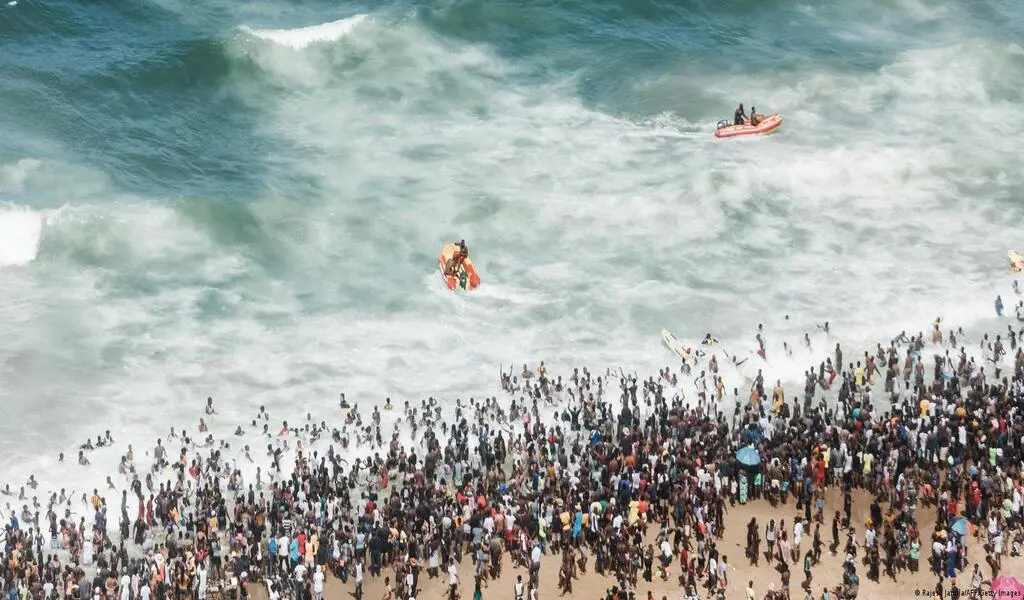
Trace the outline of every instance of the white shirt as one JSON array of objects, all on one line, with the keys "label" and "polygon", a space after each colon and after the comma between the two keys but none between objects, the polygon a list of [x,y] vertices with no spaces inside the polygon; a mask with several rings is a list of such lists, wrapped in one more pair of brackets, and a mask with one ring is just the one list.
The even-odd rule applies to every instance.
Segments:
[{"label": "white shirt", "polygon": [[531,559],[533,563],[539,563],[541,559],[541,550],[538,544],[533,549],[531,555]]},{"label": "white shirt", "polygon": [[457,585],[459,581],[457,569],[454,563],[449,566],[448,570],[449,580],[449,585]]},{"label": "white shirt", "polygon": [[322,593],[324,588],[324,575],[322,571],[318,570],[313,575],[313,586],[314,592]]}]

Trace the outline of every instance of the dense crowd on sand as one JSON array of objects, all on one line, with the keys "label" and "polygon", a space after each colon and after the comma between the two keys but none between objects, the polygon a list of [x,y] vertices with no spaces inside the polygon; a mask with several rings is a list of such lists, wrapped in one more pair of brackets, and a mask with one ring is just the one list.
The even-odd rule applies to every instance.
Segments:
[{"label": "dense crowd on sand", "polygon": [[[7,520],[0,542],[2,593],[11,600],[54,598],[142,600],[221,597],[317,600],[369,593],[385,600],[490,595],[521,600],[567,594],[612,600],[646,598],[837,598],[874,597],[906,580],[941,597],[957,590],[985,590],[1000,573],[1024,574],[1021,552],[1024,484],[1024,353],[1017,343],[1024,330],[969,340],[958,330],[944,335],[938,321],[929,337],[901,335],[887,344],[854,353],[830,338],[797,394],[767,380],[762,370],[740,390],[724,381],[719,349],[709,337],[688,363],[643,379],[620,371],[549,373],[545,364],[500,376],[504,399],[390,401],[368,411],[341,396],[341,423],[275,424],[263,407],[248,425],[222,424],[210,398],[195,430],[172,432],[141,458],[129,445],[117,465],[91,464],[93,448],[116,444],[109,432],[79,449],[78,467],[107,481],[92,492],[43,491],[61,482],[28,481],[4,488]],[[763,329],[751,364],[770,370]],[[211,424],[235,435],[213,436]],[[245,482],[242,472],[255,466],[255,475]]]}]

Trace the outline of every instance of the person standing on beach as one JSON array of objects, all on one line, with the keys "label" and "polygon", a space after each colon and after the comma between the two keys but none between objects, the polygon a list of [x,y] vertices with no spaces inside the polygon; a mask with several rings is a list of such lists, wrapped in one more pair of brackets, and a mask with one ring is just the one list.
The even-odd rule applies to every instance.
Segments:
[{"label": "person standing on beach", "polygon": [[773,557],[775,547],[776,529],[775,519],[770,519],[769,523],[766,528],[765,536],[766,544],[766,559],[770,563],[774,562]]},{"label": "person standing on beach", "polygon": [[315,600],[323,600],[324,586],[325,577],[323,571],[323,567],[317,564],[313,577],[313,596]]},{"label": "person standing on beach", "polygon": [[757,522],[756,517],[752,517],[748,524],[747,539],[747,556],[753,566],[757,566],[759,562],[759,555],[760,537],[759,526]]},{"label": "person standing on beach", "polygon": [[792,556],[793,563],[796,561],[801,549],[803,530],[803,521],[798,517],[794,519],[793,541]]},{"label": "person standing on beach", "polygon": [[361,559],[356,561],[355,570],[355,600],[362,600],[363,592],[363,581],[364,577],[363,572],[363,564]]},{"label": "person standing on beach", "polygon": [[448,567],[449,583],[449,600],[457,600],[458,596],[458,591],[459,579],[458,570],[456,565],[453,561]]}]

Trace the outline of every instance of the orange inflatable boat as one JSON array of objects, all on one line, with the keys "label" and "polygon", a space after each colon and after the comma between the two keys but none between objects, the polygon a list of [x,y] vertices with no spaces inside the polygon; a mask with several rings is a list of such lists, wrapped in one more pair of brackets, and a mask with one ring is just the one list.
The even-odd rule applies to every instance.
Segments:
[{"label": "orange inflatable boat", "polygon": [[750,120],[745,120],[745,125],[729,125],[727,121],[719,121],[715,136],[719,138],[728,138],[742,136],[767,134],[775,130],[782,124],[783,120],[782,115],[777,113],[765,116],[761,114],[761,121],[755,126],[750,125]]},{"label": "orange inflatable boat", "polygon": [[445,268],[449,261],[458,249],[458,245],[451,243],[443,247],[438,258],[438,263],[440,271],[447,287],[452,290],[459,289],[467,290],[472,290],[479,286],[480,282],[480,278],[471,259],[467,258],[463,260],[461,265],[456,270],[455,274],[449,276],[445,272]]}]

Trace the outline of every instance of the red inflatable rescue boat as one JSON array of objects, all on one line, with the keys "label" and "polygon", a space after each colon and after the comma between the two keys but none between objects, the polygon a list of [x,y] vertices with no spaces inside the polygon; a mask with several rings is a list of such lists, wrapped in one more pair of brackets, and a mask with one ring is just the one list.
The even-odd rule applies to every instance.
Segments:
[{"label": "red inflatable rescue boat", "polygon": [[480,285],[480,278],[471,259],[467,258],[462,259],[461,265],[457,266],[454,274],[446,274],[446,267],[447,263],[455,254],[459,248],[458,244],[450,243],[443,247],[438,258],[438,262],[440,271],[447,287],[452,290],[461,289],[469,291],[474,289]]},{"label": "red inflatable rescue boat", "polygon": [[750,121],[746,119],[744,125],[729,125],[727,121],[719,121],[715,136],[719,138],[727,138],[743,136],[767,134],[777,129],[782,124],[783,120],[782,115],[777,113],[769,115],[759,115],[761,119],[756,126],[750,125]]}]

